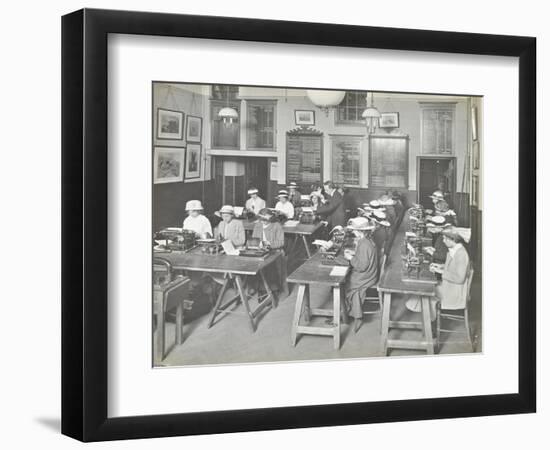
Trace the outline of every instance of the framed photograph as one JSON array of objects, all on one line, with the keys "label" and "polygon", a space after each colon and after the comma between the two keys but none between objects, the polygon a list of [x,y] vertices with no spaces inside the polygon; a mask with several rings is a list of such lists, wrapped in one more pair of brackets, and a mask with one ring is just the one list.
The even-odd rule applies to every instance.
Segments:
[{"label": "framed photograph", "polygon": [[295,110],[295,121],[296,125],[307,126],[314,126],[315,124],[315,111],[311,110]]},{"label": "framed photograph", "polygon": [[[536,251],[536,42],[535,38],[284,21],[85,9],[62,17],[62,433],[83,441],[91,441],[527,413],[536,411]],[[436,208],[436,189],[453,199],[456,225],[447,236],[463,278],[461,296],[438,283],[435,273],[447,259],[430,267],[420,235],[432,239],[424,210]],[[343,253],[341,236],[319,243],[313,235],[322,226],[311,210],[334,226],[347,225],[345,214],[332,205],[355,195],[364,207],[351,224],[359,239],[352,243],[375,261],[366,277],[355,275]],[[353,134],[365,136],[365,150],[353,141],[328,146],[332,134],[348,135],[366,108],[365,92],[371,93],[372,107],[381,109],[386,98],[392,112],[381,124],[398,130],[368,134],[363,127]],[[212,168],[202,176],[202,142],[188,142],[185,149],[162,146],[156,139],[183,141],[184,111],[210,111],[208,120],[184,131],[217,145],[204,149]],[[284,223],[269,222],[269,231],[240,211],[276,205],[290,215],[289,204],[303,201],[315,205]],[[316,105],[306,90],[339,90],[338,98],[347,97],[345,104]],[[231,79],[212,81],[212,61],[231,60]],[[319,189],[336,172],[344,179],[358,180],[361,187],[348,191],[329,184]],[[475,174],[465,163],[475,142],[484,161]],[[469,123],[471,105],[483,112],[474,142]],[[482,237],[483,226],[501,221],[506,210],[507,226]],[[254,99],[254,114],[239,114],[242,98]],[[502,193],[502,179],[507,180],[516,203]],[[466,243],[470,238],[481,246],[471,255]],[[281,235],[295,244],[283,254]],[[295,126],[315,123],[314,111],[320,111],[315,129]],[[421,206],[409,210],[410,199],[419,199]],[[345,64],[355,70],[325,70]],[[461,320],[448,319],[457,306]],[[474,228],[469,211],[479,210]],[[204,39],[215,40],[217,45],[204,46]],[[181,60],[194,62],[181,71]],[[276,187],[287,187],[289,200]],[[247,240],[244,232],[263,236]],[[502,258],[502,242],[506,242],[506,258]],[[324,118],[337,114],[339,123]],[[252,62],[249,45],[257,51]],[[388,250],[378,259],[378,248]]]},{"label": "framed photograph", "polygon": [[186,136],[186,141],[188,142],[201,143],[202,137],[202,118],[195,116],[187,115]]},{"label": "framed photograph", "polygon": [[157,184],[179,182],[183,181],[183,173],[185,148],[181,147],[157,147],[154,148],[154,175],[153,182]]},{"label": "framed photograph", "polygon": [[180,111],[176,111],[158,108],[157,111],[157,132],[156,136],[157,140],[183,140],[183,135],[184,113]]},{"label": "framed photograph", "polygon": [[382,128],[399,128],[399,113],[397,112],[390,112],[388,113],[382,113],[380,114],[379,123],[379,127]]},{"label": "framed photograph", "polygon": [[193,179],[200,178],[201,172],[201,145],[189,143],[187,146],[185,161],[185,179]]}]

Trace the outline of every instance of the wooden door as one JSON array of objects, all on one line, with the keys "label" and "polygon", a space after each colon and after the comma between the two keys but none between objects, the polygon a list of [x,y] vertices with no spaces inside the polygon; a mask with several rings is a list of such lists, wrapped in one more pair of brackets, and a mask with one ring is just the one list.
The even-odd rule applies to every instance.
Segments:
[{"label": "wooden door", "polygon": [[453,201],[456,189],[456,157],[417,157],[417,196],[418,202],[429,209],[434,204],[429,196],[437,189],[441,189],[449,194],[448,200],[452,209]]}]

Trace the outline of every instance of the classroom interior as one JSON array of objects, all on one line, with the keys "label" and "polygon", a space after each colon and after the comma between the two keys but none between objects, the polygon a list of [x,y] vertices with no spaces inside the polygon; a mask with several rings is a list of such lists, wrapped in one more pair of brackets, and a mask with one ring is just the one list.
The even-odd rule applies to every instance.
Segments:
[{"label": "classroom interior", "polygon": [[[259,363],[316,360],[482,352],[482,186],[483,98],[478,96],[405,93],[362,90],[337,91],[279,87],[216,85],[155,81],[152,85],[152,184],[153,280],[152,335],[154,367],[173,366]],[[299,234],[285,226],[285,289],[273,294],[251,322],[250,308],[256,308],[262,299],[250,298],[250,306],[241,299],[251,276],[237,273],[239,264],[230,262],[224,272],[213,262],[211,272],[187,267],[177,251],[157,252],[159,231],[183,227],[188,201],[200,200],[204,216],[217,225],[221,206],[245,207],[249,190],[255,187],[268,208],[275,208],[279,193],[294,182],[303,197],[310,194],[312,187],[331,180],[355,206],[353,217],[360,215],[357,209],[388,196],[394,199],[394,219],[385,232],[381,250],[387,268],[398,271],[402,264],[402,243],[410,229],[409,211],[419,204],[425,209],[433,208],[432,193],[441,189],[455,215],[455,225],[472,233],[464,244],[472,269],[467,302],[467,328],[463,319],[428,320],[423,312],[410,311],[405,304],[417,291],[374,290],[373,300],[364,302],[365,312],[358,330],[345,313],[345,275],[338,287],[322,280],[313,281],[303,290],[300,269],[323,256],[313,242],[317,238],[330,239],[325,216],[316,217],[320,224],[312,233]],[[221,282],[209,281],[212,274],[229,278],[224,296],[236,299],[223,311],[216,311]],[[332,312],[308,317],[304,325],[304,307],[311,311]],[[429,287],[418,291],[418,298],[430,298]],[[171,281],[188,280],[172,293]],[[200,257],[220,260],[231,256],[214,254]],[[169,272],[168,278],[157,278],[155,271]],[[305,289],[308,305],[298,302]],[[253,229],[245,227],[248,241]]]}]

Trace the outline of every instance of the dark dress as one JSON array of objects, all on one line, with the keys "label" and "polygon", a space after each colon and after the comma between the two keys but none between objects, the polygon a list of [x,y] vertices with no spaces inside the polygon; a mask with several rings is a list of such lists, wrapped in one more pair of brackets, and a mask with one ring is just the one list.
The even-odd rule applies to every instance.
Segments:
[{"label": "dark dress", "polygon": [[327,203],[323,205],[318,207],[317,214],[325,218],[328,222],[329,226],[329,230],[338,225],[342,226],[346,226],[347,223],[346,218],[346,214],[343,199],[341,195],[338,191],[335,191],[332,196],[327,195]]},{"label": "dark dress", "polygon": [[368,288],[376,284],[378,280],[378,253],[375,243],[370,239],[366,237],[358,241],[354,256],[350,261],[351,271],[348,279],[346,283],[346,304],[351,316],[356,319],[361,319],[363,315],[362,306],[365,295]]}]

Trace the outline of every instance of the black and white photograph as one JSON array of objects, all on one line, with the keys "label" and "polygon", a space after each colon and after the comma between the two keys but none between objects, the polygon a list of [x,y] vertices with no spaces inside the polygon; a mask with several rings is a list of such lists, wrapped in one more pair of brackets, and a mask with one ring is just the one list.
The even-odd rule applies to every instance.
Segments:
[{"label": "black and white photograph", "polygon": [[185,160],[185,179],[195,179],[200,177],[201,161],[201,145],[199,144],[189,143],[187,146]]},{"label": "black and white photograph", "polygon": [[[203,145],[187,143],[184,179],[199,177],[203,153],[211,158],[211,171],[195,183],[160,187],[153,183],[153,356],[153,367],[165,367],[334,360],[481,353],[483,349],[481,234],[481,205],[482,167],[472,172],[473,147],[482,152],[482,140],[473,141],[470,116],[474,107],[482,117],[483,96],[426,94],[361,90],[310,90],[277,86],[217,85],[154,81],[152,107],[164,108],[162,94],[168,86],[188,118],[187,137],[189,141],[191,104],[206,113]],[[167,177],[173,175],[171,165],[165,161]],[[258,142],[271,143],[261,151]],[[201,134],[199,121],[193,135]],[[224,139],[220,141],[219,129],[224,129]],[[390,101],[392,111],[383,110]]]},{"label": "black and white photograph", "polygon": [[315,125],[315,111],[311,110],[296,110],[295,113],[296,125],[308,126],[312,126]]},{"label": "black and white photograph", "polygon": [[188,115],[187,114],[186,137],[186,141],[191,142],[200,143],[202,136],[202,118],[194,116]]},{"label": "black and white photograph", "polygon": [[183,134],[184,112],[158,108],[157,111],[157,131],[156,138],[160,140],[183,140]]},{"label": "black and white photograph", "polygon": [[162,147],[156,146],[154,149],[154,171],[153,182],[156,184],[179,182],[183,181],[183,165],[185,150],[184,148],[172,147]]},{"label": "black and white photograph", "polygon": [[398,128],[399,126],[399,113],[397,112],[392,112],[390,113],[382,113],[380,114],[379,123],[380,128]]}]

